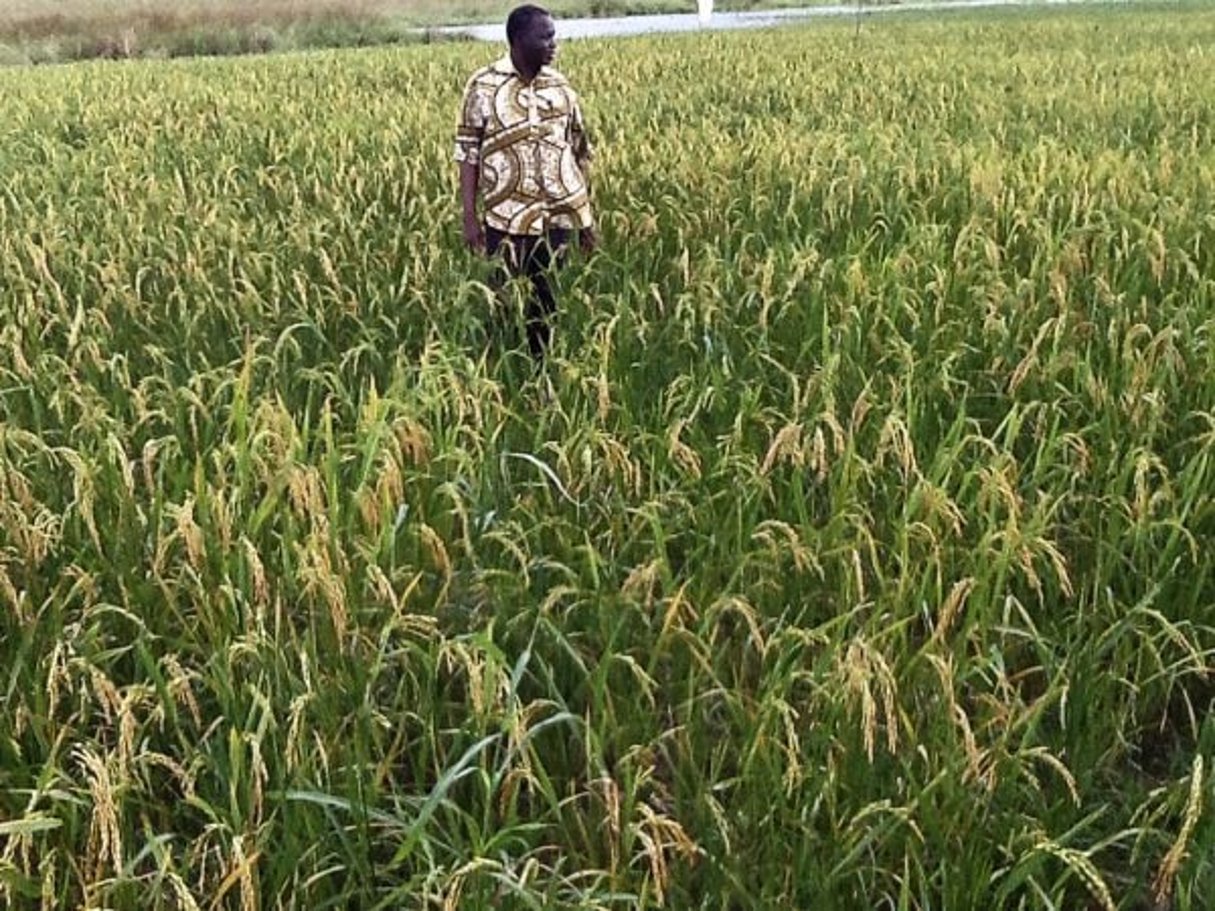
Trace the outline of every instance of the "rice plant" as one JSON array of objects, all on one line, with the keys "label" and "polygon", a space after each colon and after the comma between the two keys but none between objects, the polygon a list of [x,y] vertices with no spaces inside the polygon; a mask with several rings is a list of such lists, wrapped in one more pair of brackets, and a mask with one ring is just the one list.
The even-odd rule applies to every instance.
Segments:
[{"label": "rice plant", "polygon": [[463,78],[488,52],[473,45],[0,72],[0,904],[15,908],[191,908],[1207,909],[1214,903],[1215,571],[1215,14],[1189,9],[976,17],[738,34],[710,34],[568,45],[563,65],[582,90],[599,145],[594,184],[604,247],[563,274],[557,341],[543,373],[492,341],[485,271],[460,248],[450,137]]}]

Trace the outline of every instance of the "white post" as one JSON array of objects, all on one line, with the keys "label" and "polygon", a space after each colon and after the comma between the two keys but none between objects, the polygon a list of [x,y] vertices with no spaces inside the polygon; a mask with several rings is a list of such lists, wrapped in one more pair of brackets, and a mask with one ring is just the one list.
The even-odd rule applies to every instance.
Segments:
[{"label": "white post", "polygon": [[699,24],[703,27],[709,24],[712,16],[713,8],[713,0],[697,0],[697,7]]}]

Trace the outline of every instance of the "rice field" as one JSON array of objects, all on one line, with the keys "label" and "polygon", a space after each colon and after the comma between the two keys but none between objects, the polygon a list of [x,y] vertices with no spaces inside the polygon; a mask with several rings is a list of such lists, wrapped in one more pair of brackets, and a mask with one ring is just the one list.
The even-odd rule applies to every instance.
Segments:
[{"label": "rice field", "polygon": [[484,269],[461,249],[451,135],[463,80],[496,51],[470,45],[0,71],[0,906],[17,909],[1068,909],[1206,911],[1215,900],[1215,12],[1192,7],[890,22],[567,45],[561,64],[582,93],[598,147],[594,184],[604,246],[563,273],[555,351],[540,375],[492,334]]}]

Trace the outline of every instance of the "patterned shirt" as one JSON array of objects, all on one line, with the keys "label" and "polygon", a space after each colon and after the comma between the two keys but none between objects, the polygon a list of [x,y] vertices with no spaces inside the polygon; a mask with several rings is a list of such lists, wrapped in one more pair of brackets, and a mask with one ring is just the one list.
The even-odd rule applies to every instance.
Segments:
[{"label": "patterned shirt", "polygon": [[550,228],[579,229],[593,226],[587,175],[591,152],[578,98],[566,78],[550,67],[542,67],[530,84],[522,81],[509,55],[474,74],[467,85],[456,135],[454,160],[479,166],[479,188],[484,201],[486,223],[493,228],[512,235],[540,235]]}]

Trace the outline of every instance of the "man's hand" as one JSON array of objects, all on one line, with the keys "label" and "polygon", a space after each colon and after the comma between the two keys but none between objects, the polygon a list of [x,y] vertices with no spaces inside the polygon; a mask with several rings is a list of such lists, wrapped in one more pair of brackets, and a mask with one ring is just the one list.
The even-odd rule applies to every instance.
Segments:
[{"label": "man's hand", "polygon": [[472,252],[479,255],[484,255],[486,248],[484,229],[475,215],[466,214],[463,221],[463,235],[465,243]]},{"label": "man's hand", "polygon": [[579,233],[579,245],[583,254],[589,255],[597,249],[599,244],[599,240],[594,227],[587,227],[581,229]]}]

